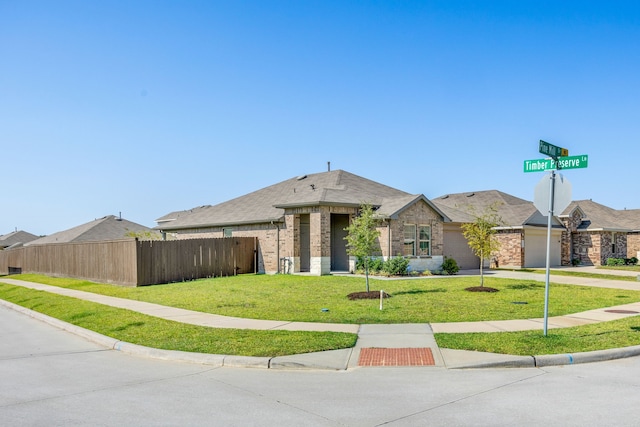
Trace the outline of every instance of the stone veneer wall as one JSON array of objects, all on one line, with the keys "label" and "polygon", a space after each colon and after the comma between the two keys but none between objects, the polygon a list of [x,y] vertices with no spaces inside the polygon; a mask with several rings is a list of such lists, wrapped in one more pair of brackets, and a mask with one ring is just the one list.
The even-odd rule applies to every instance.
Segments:
[{"label": "stone veneer wall", "polygon": [[499,242],[500,246],[498,253],[493,256],[490,265],[493,267],[515,267],[520,268],[524,266],[525,255],[523,246],[524,232],[522,229],[517,229],[513,230],[499,230],[493,237]]},{"label": "stone veneer wall", "polygon": [[572,265],[572,259],[580,259],[579,252],[578,254],[579,248],[574,245],[573,236],[577,231],[577,228],[581,223],[583,219],[582,215],[576,209],[570,217],[562,217],[561,220],[566,229],[562,232],[561,239],[561,265]]},{"label": "stone veneer wall", "polygon": [[601,236],[599,232],[579,232],[573,234],[572,239],[574,251],[574,257],[578,258],[581,265],[601,265],[601,249]]}]

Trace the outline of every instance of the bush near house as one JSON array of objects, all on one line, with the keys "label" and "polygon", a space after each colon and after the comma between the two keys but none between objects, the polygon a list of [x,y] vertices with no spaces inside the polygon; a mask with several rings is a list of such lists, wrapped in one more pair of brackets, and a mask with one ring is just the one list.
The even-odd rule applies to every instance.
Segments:
[{"label": "bush near house", "polygon": [[459,270],[459,266],[458,266],[456,261],[452,258],[446,257],[445,258],[442,265],[442,270],[448,274],[448,275],[452,275],[456,274]]},{"label": "bush near house", "polygon": [[[377,275],[399,276],[403,276],[408,274],[409,259],[400,256],[386,260],[379,258],[371,258],[369,262],[369,270],[370,274]],[[364,271],[364,259],[359,257],[356,263],[356,271],[360,273]]]},{"label": "bush near house", "polygon": [[607,259],[606,264],[608,266],[614,266],[631,265],[635,265],[638,263],[638,259],[636,257],[628,258],[614,258],[612,257]]}]

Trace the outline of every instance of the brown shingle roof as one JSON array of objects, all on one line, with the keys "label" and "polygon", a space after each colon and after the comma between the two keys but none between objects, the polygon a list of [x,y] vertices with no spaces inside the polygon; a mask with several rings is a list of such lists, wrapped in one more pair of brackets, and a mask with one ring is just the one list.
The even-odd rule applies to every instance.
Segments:
[{"label": "brown shingle roof", "polygon": [[578,226],[578,230],[594,230],[617,231],[640,231],[640,209],[626,210],[617,210],[598,203],[591,200],[574,201],[563,211],[563,216],[569,216],[578,206],[584,213],[584,218],[582,223]]},{"label": "brown shingle roof", "polygon": [[345,206],[358,206],[365,202],[378,207],[378,215],[389,216],[394,214],[409,201],[414,201],[423,195],[413,195],[342,170],[298,176],[214,206],[206,206],[168,214],[158,219],[158,225],[155,229],[170,230],[230,225],[263,223],[282,220],[285,208],[322,205]]},{"label": "brown shingle roof", "polygon": [[125,239],[128,232],[133,232],[154,231],[147,227],[112,215],[109,215],[67,230],[55,233],[38,239],[28,243],[24,246],[57,243],[61,243],[114,240]]},{"label": "brown shingle roof", "polygon": [[13,232],[0,236],[0,248],[4,248],[20,243],[24,244],[39,238],[35,235],[22,230],[18,230]]},{"label": "brown shingle roof", "polygon": [[437,206],[454,222],[466,223],[474,221],[473,213],[481,214],[487,207],[495,204],[499,214],[503,221],[505,226],[521,226],[527,224],[539,225],[547,222],[541,222],[542,217],[538,212],[532,202],[495,190],[490,190],[486,191],[482,191],[463,193],[451,194],[432,199],[432,202]]}]

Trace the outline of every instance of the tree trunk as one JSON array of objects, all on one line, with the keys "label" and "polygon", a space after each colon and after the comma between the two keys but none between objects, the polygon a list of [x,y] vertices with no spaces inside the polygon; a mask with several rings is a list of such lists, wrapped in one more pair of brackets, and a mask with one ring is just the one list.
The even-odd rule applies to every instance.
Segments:
[{"label": "tree trunk", "polygon": [[483,287],[483,268],[484,260],[483,253],[481,250],[480,263],[480,271],[481,287]]},{"label": "tree trunk", "polygon": [[365,259],[365,269],[366,287],[366,291],[368,294],[369,290],[369,271],[368,266],[369,260],[367,256]]}]

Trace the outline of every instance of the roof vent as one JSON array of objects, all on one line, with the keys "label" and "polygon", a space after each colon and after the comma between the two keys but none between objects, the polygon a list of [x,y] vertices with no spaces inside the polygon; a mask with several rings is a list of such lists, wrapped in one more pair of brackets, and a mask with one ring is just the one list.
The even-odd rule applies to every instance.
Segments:
[{"label": "roof vent", "polygon": [[471,197],[475,195],[475,193],[471,193],[467,194],[467,197]]},{"label": "roof vent", "polygon": [[441,197],[441,199],[445,199],[449,198],[449,195],[444,195],[446,196]]},{"label": "roof vent", "polygon": [[300,175],[302,176],[298,176],[297,179],[299,181],[303,180],[307,178],[307,175]]}]

